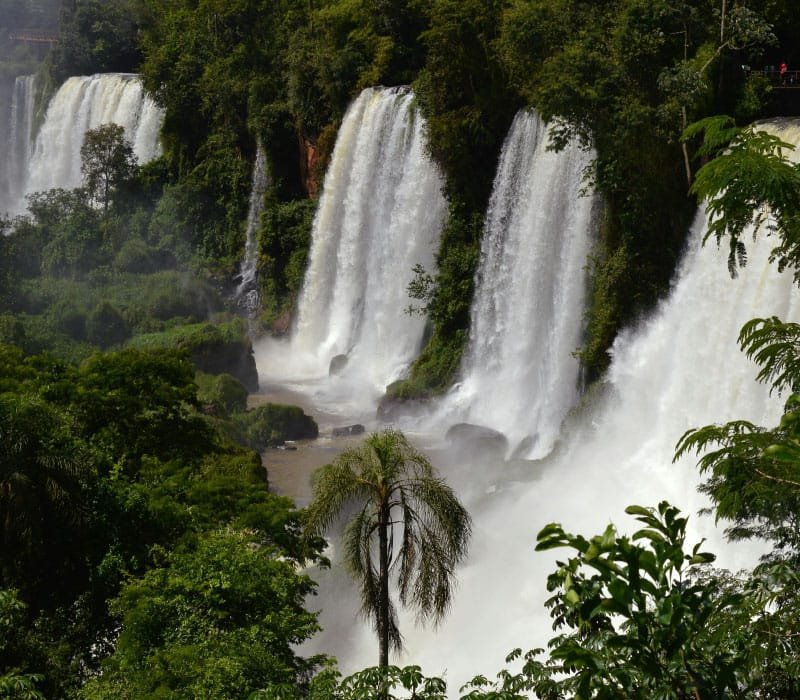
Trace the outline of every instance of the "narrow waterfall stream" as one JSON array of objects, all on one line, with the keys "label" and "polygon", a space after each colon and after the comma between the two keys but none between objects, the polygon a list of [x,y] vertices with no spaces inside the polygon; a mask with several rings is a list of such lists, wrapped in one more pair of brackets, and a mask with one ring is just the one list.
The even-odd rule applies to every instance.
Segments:
[{"label": "narrow waterfall stream", "polygon": [[259,142],[257,149],[255,162],[253,168],[252,180],[245,237],[245,254],[239,272],[239,283],[235,292],[235,298],[239,306],[250,316],[258,309],[259,299],[257,284],[258,247],[257,234],[264,203],[264,198],[269,186],[269,174],[267,164],[267,153]]},{"label": "narrow waterfall stream", "polygon": [[[263,383],[288,381],[326,407],[365,423],[374,418],[375,405],[389,383],[398,378],[420,349],[425,319],[405,313],[409,303],[407,288],[417,263],[432,271],[446,204],[441,192],[442,178],[425,152],[424,123],[413,107],[413,94],[406,88],[369,88],[351,104],[341,126],[314,221],[310,257],[294,330],[288,343],[262,341],[256,351]],[[342,366],[330,377],[329,370],[333,359]]]},{"label": "narrow waterfall stream", "polygon": [[597,200],[591,195],[582,195],[583,174],[593,155],[574,142],[558,153],[548,149],[548,128],[532,110],[518,113],[504,145],[487,214],[472,311],[469,341],[458,384],[444,401],[443,418],[476,423],[502,432],[508,439],[511,450],[524,457],[541,457],[550,452],[560,432],[561,422],[578,397],[579,363],[572,353],[580,346],[586,284],[585,270],[596,221]]},{"label": "narrow waterfall stream", "polygon": [[16,77],[10,104],[10,112],[7,117],[7,130],[8,138],[0,155],[0,213],[19,213],[29,163],[33,149],[33,134],[35,87],[35,75]]}]

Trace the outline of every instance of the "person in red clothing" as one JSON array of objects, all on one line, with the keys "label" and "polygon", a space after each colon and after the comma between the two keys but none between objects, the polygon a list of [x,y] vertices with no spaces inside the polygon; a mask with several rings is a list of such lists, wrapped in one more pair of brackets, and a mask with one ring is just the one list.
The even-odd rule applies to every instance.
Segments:
[{"label": "person in red clothing", "polygon": [[786,75],[788,68],[787,64],[783,61],[780,65],[779,73],[780,73],[781,84],[784,85],[786,84]]}]

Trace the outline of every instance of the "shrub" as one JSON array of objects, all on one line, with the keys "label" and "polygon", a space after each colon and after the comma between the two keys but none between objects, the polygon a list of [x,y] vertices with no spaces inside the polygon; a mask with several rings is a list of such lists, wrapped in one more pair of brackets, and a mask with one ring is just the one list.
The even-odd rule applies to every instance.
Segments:
[{"label": "shrub", "polygon": [[233,416],[234,421],[239,431],[241,440],[248,446],[257,451],[282,444],[285,440],[312,439],[318,436],[318,427],[313,418],[305,414],[301,408],[297,406],[267,403],[250,411]]}]

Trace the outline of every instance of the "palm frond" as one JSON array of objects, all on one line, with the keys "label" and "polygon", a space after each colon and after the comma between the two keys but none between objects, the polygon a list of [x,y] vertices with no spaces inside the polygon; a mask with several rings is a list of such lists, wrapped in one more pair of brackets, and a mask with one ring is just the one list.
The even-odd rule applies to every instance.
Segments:
[{"label": "palm frond", "polygon": [[344,453],[335,462],[318,469],[313,478],[313,499],[307,510],[306,527],[314,535],[322,535],[339,515],[348,503],[369,500],[371,496],[369,485],[352,468],[353,454]]},{"label": "palm frond", "polygon": [[758,381],[771,383],[771,390],[780,392],[785,389],[793,389],[800,386],[800,324],[783,322],[776,317],[749,320],[742,328],[739,335],[738,342],[748,358],[753,359],[761,368],[757,376]]}]

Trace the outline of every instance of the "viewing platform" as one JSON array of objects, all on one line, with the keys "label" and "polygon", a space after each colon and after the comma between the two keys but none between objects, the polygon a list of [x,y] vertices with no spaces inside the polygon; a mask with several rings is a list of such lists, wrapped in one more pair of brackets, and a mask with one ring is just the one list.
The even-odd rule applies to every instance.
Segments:
[{"label": "viewing platform", "polygon": [[745,67],[745,72],[750,72],[763,75],[768,79],[771,85],[774,90],[800,90],[800,70],[787,70],[781,75],[779,68],[774,66],[769,66],[763,69],[751,71]]}]

